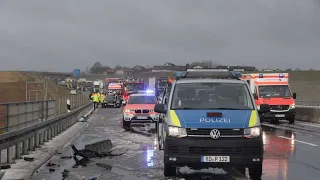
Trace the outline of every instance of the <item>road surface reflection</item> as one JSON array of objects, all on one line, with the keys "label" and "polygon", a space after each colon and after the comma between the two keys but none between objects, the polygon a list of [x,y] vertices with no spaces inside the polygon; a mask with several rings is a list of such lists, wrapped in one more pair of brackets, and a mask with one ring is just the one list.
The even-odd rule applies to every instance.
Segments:
[{"label": "road surface reflection", "polygon": [[[288,179],[288,169],[289,159],[295,154],[296,148],[295,140],[296,136],[293,132],[276,129],[264,128],[263,132],[264,154],[263,170],[264,174],[270,178],[280,180],[284,180]],[[281,138],[286,137],[288,138]]]}]

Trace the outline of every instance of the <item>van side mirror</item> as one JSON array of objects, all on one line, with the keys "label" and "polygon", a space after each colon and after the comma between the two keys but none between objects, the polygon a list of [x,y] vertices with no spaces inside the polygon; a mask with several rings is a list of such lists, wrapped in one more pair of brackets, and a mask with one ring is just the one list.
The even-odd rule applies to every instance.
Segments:
[{"label": "van side mirror", "polygon": [[165,105],[163,104],[156,104],[154,108],[154,111],[158,113],[166,113]]},{"label": "van side mirror", "polygon": [[255,93],[253,93],[253,96],[255,100],[258,100],[258,95]]},{"label": "van side mirror", "polygon": [[261,103],[259,112],[262,113],[266,113],[270,112],[270,106],[267,104],[262,104]]},{"label": "van side mirror", "polygon": [[293,99],[296,99],[297,95],[296,93],[293,93]]}]

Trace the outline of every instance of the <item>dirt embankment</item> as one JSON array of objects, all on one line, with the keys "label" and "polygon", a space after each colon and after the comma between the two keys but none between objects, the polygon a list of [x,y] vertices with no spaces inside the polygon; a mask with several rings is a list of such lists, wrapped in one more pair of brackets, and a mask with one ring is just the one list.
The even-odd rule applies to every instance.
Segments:
[{"label": "dirt embankment", "polygon": [[[54,99],[63,96],[67,96],[71,91],[65,87],[61,86],[57,84],[52,80],[47,79],[43,77],[34,74],[23,72],[0,72],[0,103],[15,102],[20,102],[28,100],[28,101],[45,100],[45,98],[50,99]],[[27,86],[26,82],[30,82]],[[44,93],[47,92],[47,96],[46,93]]]}]

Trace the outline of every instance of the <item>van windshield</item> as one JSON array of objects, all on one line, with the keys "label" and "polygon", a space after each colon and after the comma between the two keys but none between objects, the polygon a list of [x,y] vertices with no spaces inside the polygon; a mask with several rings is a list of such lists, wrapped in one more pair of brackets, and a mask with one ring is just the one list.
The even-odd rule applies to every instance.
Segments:
[{"label": "van windshield", "polygon": [[265,86],[259,86],[258,89],[259,93],[259,97],[263,98],[280,97],[291,97],[291,93],[290,89],[288,85],[267,85]]},{"label": "van windshield", "polygon": [[221,109],[244,110],[253,110],[254,108],[253,101],[250,94],[249,90],[245,84],[229,83],[183,83],[175,85],[173,95],[171,106],[171,110],[186,109]]}]

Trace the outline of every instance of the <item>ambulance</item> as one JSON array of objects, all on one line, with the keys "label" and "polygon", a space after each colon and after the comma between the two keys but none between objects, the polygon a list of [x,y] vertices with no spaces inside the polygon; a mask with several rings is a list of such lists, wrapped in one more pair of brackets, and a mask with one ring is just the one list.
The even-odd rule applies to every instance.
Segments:
[{"label": "ambulance", "polygon": [[289,86],[289,73],[259,73],[255,74],[243,74],[242,79],[246,81],[249,85],[255,99],[255,102],[259,110],[260,104],[266,104],[270,105],[270,112],[268,113],[260,114],[260,121],[266,120],[270,120],[272,123],[276,123],[280,120],[288,120],[290,124],[293,124],[295,119],[295,103],[294,99],[296,99],[296,93],[292,93]]}]

